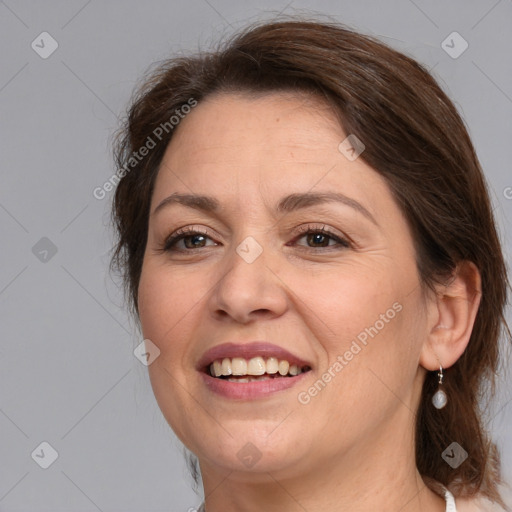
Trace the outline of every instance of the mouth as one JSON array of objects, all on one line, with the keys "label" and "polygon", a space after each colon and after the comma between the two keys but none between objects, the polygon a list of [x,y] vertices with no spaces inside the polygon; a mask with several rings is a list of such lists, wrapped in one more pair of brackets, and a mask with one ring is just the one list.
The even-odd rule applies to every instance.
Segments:
[{"label": "mouth", "polygon": [[311,370],[311,366],[292,363],[285,359],[280,359],[276,357],[270,357],[266,358],[259,356],[249,359],[240,357],[217,359],[207,366],[203,371],[211,377],[231,382],[244,383],[283,378],[291,378]]},{"label": "mouth", "polygon": [[247,343],[226,343],[214,347],[207,351],[200,359],[196,368],[202,376],[207,389],[224,398],[246,400],[268,397],[277,392],[289,389],[303,380],[312,369],[312,365],[283,348],[268,342],[260,341],[254,341]]}]

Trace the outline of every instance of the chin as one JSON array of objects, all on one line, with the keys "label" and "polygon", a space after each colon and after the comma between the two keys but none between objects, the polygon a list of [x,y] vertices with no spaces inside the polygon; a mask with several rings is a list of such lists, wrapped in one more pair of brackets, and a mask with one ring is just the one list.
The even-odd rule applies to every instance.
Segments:
[{"label": "chin", "polygon": [[307,447],[300,444],[304,442],[304,433],[299,431],[293,436],[289,429],[281,431],[279,435],[271,431],[276,428],[274,422],[270,428],[261,429],[235,428],[226,423],[226,431],[220,427],[210,430],[208,435],[195,440],[189,439],[186,445],[202,461],[208,461],[208,465],[213,465],[224,470],[238,472],[242,474],[260,474],[286,472],[292,468],[298,468],[301,462],[309,460]]}]

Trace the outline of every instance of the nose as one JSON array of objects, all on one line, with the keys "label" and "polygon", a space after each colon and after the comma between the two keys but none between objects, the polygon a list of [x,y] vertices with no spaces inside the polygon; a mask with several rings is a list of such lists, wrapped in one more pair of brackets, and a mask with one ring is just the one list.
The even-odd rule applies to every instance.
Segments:
[{"label": "nose", "polygon": [[242,247],[239,253],[234,251],[227,256],[226,265],[219,271],[220,277],[212,291],[210,298],[209,308],[215,319],[225,321],[232,320],[242,324],[246,324],[259,319],[272,319],[280,316],[287,310],[288,302],[285,285],[280,279],[274,270],[269,265],[271,259],[267,257],[265,249],[256,259],[245,258]]}]

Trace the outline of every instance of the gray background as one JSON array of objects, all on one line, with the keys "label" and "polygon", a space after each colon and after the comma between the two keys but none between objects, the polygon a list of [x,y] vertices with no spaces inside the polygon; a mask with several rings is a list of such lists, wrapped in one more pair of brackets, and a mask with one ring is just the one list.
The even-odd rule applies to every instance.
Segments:
[{"label": "gray background", "polygon": [[[381,39],[428,65],[464,116],[489,182],[507,256],[510,263],[512,200],[512,143],[511,0],[461,0],[445,2],[415,0],[355,1],[351,0],[289,1],[191,0],[187,3],[168,1],[37,1],[0,0],[0,43],[2,47],[0,73],[0,220],[1,234],[0,273],[0,511],[184,511],[201,501],[193,492],[179,444],[164,421],[152,395],[146,369],[133,355],[133,348],[141,341],[123,306],[121,293],[108,274],[109,250],[113,244],[107,218],[111,193],[101,202],[91,193],[115,171],[110,156],[110,140],[135,84],[150,63],[181,51],[195,50],[249,22],[279,13],[320,12]],[[505,472],[511,481],[512,467],[512,384],[502,378],[492,418],[492,432],[502,449]],[[455,60],[445,52],[440,43],[455,30],[469,43],[469,48]],[[60,454],[48,469],[42,469],[30,454],[45,440]],[[30,45],[45,30],[59,43],[56,51],[44,60]]]}]

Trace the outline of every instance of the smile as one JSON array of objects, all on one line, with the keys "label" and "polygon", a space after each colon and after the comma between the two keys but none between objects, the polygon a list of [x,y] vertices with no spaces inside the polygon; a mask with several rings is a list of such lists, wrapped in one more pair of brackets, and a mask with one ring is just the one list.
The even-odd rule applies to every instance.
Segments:
[{"label": "smile", "polygon": [[208,369],[210,376],[217,378],[224,379],[230,382],[247,383],[245,382],[261,381],[284,377],[292,377],[310,370],[310,366],[299,366],[296,364],[291,364],[287,360],[274,357],[265,358],[258,356],[248,360],[240,357],[217,359],[210,365]]}]

